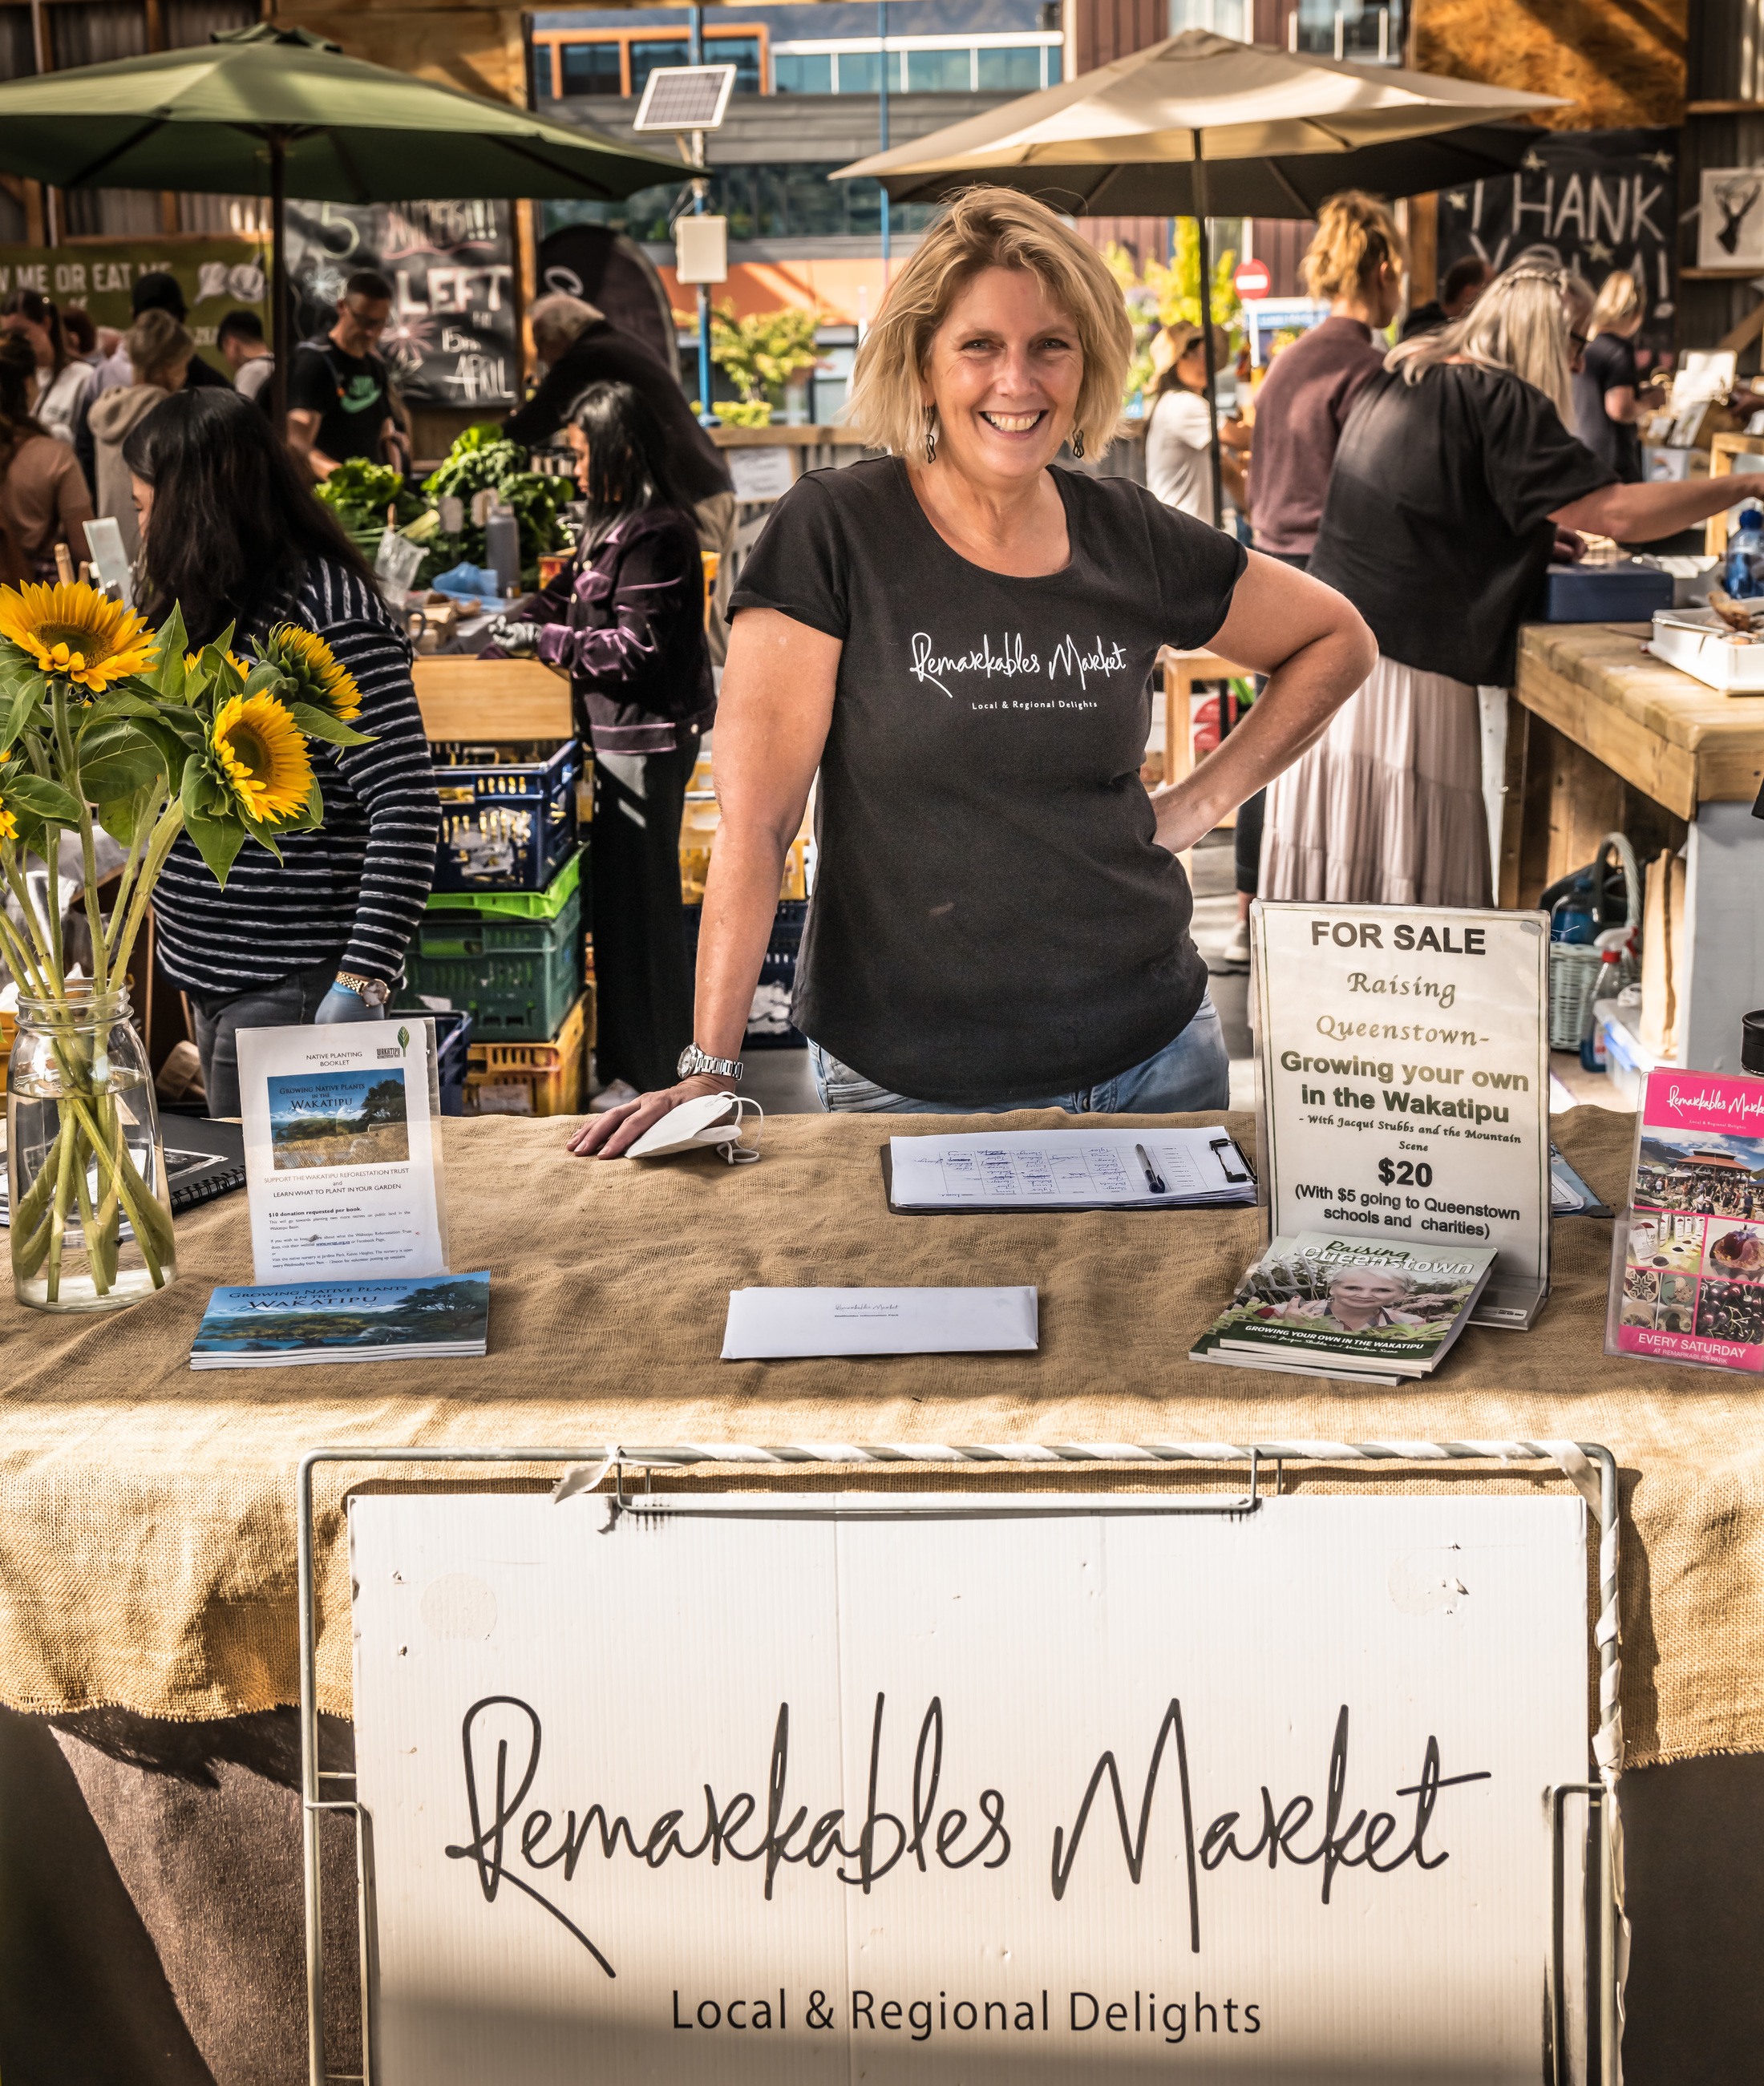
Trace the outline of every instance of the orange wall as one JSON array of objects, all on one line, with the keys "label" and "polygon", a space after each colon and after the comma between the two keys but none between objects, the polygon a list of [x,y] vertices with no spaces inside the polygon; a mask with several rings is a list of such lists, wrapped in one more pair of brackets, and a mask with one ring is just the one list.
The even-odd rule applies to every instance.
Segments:
[{"label": "orange wall", "polygon": [[[812,259],[731,263],[728,282],[711,287],[712,302],[718,305],[732,304],[737,317],[790,307],[820,310],[829,323],[854,323],[875,318],[880,307],[884,286],[882,262],[877,259]],[[688,314],[696,309],[696,289],[678,284],[672,266],[663,264],[658,269],[675,311]]]}]

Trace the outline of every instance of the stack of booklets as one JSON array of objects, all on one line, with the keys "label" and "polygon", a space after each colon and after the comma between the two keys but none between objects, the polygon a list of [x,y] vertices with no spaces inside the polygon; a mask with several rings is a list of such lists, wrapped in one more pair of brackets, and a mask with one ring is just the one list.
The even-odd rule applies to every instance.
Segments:
[{"label": "stack of booklets", "polygon": [[484,1356],[487,1347],[489,1274],[476,1273],[306,1284],[219,1287],[214,1291],[192,1347],[190,1367],[198,1370],[383,1360],[416,1360]]},{"label": "stack of booklets", "polygon": [[1275,1239],[1242,1280],[1229,1305],[1192,1348],[1190,1359],[1386,1386],[1427,1377],[1437,1368],[1464,1326],[1485,1284],[1496,1256],[1494,1249],[1307,1232]]}]

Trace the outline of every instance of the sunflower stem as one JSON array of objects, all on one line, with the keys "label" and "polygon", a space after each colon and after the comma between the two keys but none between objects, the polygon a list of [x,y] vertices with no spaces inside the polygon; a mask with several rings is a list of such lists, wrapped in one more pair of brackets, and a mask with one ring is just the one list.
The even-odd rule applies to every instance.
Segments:
[{"label": "sunflower stem", "polygon": [[108,954],[113,958],[128,903],[141,862],[143,848],[162,809],[161,792],[156,785],[138,820],[119,884],[106,936]]},{"label": "sunflower stem", "polygon": [[46,1301],[52,1304],[58,1301],[67,1211],[71,1190],[72,1164],[75,1140],[72,1128],[63,1110],[61,1135],[58,1138],[58,1159],[50,1217],[46,1276]]},{"label": "sunflower stem", "polygon": [[54,730],[66,785],[71,789],[79,805],[82,858],[84,885],[84,902],[92,950],[92,979],[95,989],[102,992],[107,982],[106,939],[98,896],[96,857],[91,808],[85,800],[67,710],[67,690],[65,683],[53,683]]},{"label": "sunflower stem", "polygon": [[114,957],[113,968],[118,974],[124,974],[152,891],[170,849],[184,826],[181,802],[175,798],[170,802],[155,827]]}]

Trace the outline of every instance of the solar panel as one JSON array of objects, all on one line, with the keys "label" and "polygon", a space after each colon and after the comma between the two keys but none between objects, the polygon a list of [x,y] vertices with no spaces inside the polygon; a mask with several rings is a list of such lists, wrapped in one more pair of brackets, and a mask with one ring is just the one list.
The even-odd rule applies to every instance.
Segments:
[{"label": "solar panel", "polygon": [[650,72],[633,128],[637,131],[685,131],[715,130],[722,121],[737,70],[732,64],[712,66],[658,68]]}]

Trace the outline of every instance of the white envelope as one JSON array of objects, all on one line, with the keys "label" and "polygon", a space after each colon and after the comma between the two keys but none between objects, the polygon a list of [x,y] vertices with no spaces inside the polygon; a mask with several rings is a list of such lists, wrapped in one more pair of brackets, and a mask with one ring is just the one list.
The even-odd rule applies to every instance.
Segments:
[{"label": "white envelope", "polygon": [[1038,1292],[1034,1287],[861,1288],[748,1288],[731,1292],[722,1357],[736,1359],[1035,1350],[1038,1344]]}]

